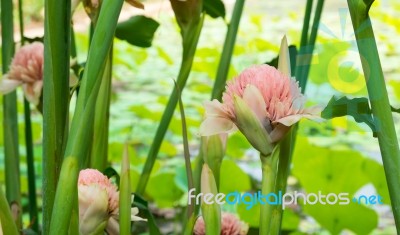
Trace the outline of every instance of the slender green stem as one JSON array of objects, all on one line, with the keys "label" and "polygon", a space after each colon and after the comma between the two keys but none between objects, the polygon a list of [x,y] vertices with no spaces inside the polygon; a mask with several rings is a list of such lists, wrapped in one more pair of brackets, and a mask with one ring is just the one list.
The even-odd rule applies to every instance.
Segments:
[{"label": "slender green stem", "polygon": [[[270,193],[275,192],[276,188],[276,181],[278,166],[279,156],[279,152],[277,152],[277,147],[271,155],[267,156],[260,155],[262,166],[262,185],[261,192],[263,196],[265,196]],[[273,211],[276,205],[272,205],[266,201],[260,202],[261,204],[260,222],[259,231],[259,235],[266,235],[271,234],[270,232],[271,227],[271,223],[273,216]]]},{"label": "slender green stem", "polygon": [[2,185],[0,185],[0,232],[2,229],[3,234],[12,235],[18,235],[19,233],[16,225],[13,220],[9,205],[6,198],[5,197],[2,189]]},{"label": "slender green stem", "polygon": [[[18,215],[13,215],[17,223],[17,227],[21,228],[21,221],[22,209],[21,205],[20,182],[18,135],[17,101],[17,96],[16,91],[4,96],[3,101],[3,113],[4,117],[3,122],[3,133],[6,138],[4,138],[5,162],[5,175],[6,195],[8,202],[14,206],[18,207],[17,211],[19,211]],[[14,51],[13,19],[13,9],[12,0],[1,0],[1,20],[2,52],[2,70],[3,74],[7,73],[9,65],[11,62]]]},{"label": "slender green stem", "polygon": [[[323,8],[325,0],[318,0],[314,16],[312,28],[311,29],[311,33],[306,45],[301,47],[300,50],[299,56],[301,56],[302,60],[299,67],[297,67],[296,72],[296,78],[297,80],[298,78],[302,93],[306,92],[305,91],[306,86],[311,65],[312,61],[312,56],[314,49],[318,31]],[[303,37],[304,29],[303,27],[302,37]],[[307,15],[307,10],[309,9],[306,9],[306,17]]]},{"label": "slender green stem", "polygon": [[384,77],[380,61],[376,43],[372,26],[368,13],[371,6],[374,0],[347,0],[359,51],[362,65],[366,82],[372,110],[377,130],[377,135],[380,148],[387,182],[394,216],[397,230],[397,233],[400,233],[400,189],[399,185],[400,177],[400,156],[399,143],[397,138],[387,91]]},{"label": "slender green stem", "polygon": [[32,135],[31,116],[30,103],[24,98],[24,106],[25,128],[26,154],[27,158],[28,183],[29,210],[29,214],[31,223],[31,227],[35,232],[39,232],[38,216],[38,212],[36,192],[36,183],[35,179],[36,177],[35,173],[33,143]]},{"label": "slender green stem", "polygon": [[[185,114],[183,104],[181,97],[181,93],[179,87],[177,87],[178,93],[178,98],[179,108],[181,116],[182,128],[182,136],[183,140],[184,152],[185,165],[187,177],[188,187],[188,191],[190,191],[193,187],[194,189],[193,175],[191,165],[189,147],[188,141],[187,128]],[[187,218],[189,222],[192,217],[194,217],[194,201],[193,199],[189,206],[188,205],[187,214]]]},{"label": "slender green stem", "polygon": [[[151,146],[146,162],[137,187],[136,192],[141,195],[143,194],[147,185],[153,167],[159,150],[163,139],[170,123],[178,101],[178,94],[176,86],[175,86],[169,100],[160,122],[160,124],[157,130],[156,135]],[[204,13],[200,21],[193,30],[194,32],[191,34],[185,34],[189,37],[183,40],[183,52],[182,61],[177,81],[177,85],[182,89],[184,88],[187,80],[189,76],[193,61],[197,45],[200,35],[204,20]]]},{"label": "slender green stem", "polygon": [[49,228],[52,218],[52,212],[56,189],[67,136],[69,97],[69,82],[70,40],[70,24],[71,20],[70,11],[70,1],[45,0],[45,36],[44,41],[45,47],[44,70],[43,101],[43,198],[43,234],[49,234]]},{"label": "slender green stem", "polygon": [[[32,231],[39,232],[38,209],[37,204],[36,191],[36,187],[34,159],[33,142],[32,136],[31,117],[30,105],[28,101],[24,98],[24,108],[25,130],[25,136],[26,154],[27,160],[28,182],[29,213],[31,224]],[[20,30],[21,44],[23,45],[25,41],[24,32],[23,11],[22,6],[24,1],[20,0],[18,2],[19,22]]]},{"label": "slender green stem", "polygon": [[55,205],[53,209],[53,218],[57,218],[51,222],[49,234],[59,234],[63,235],[68,233],[68,228],[73,207],[73,202],[77,192],[77,182],[79,169],[82,167],[87,158],[93,133],[93,125],[87,125],[94,122],[95,107],[101,83],[101,77],[113,39],[119,15],[123,4],[123,0],[103,0],[97,26],[94,32],[90,47],[83,77],[74,116],[72,121],[70,135],[68,139],[65,153],[65,157],[61,169],[60,178],[55,198]]},{"label": "slender green stem", "polygon": [[120,235],[131,235],[131,202],[132,204],[131,195],[130,172],[130,167],[129,154],[128,150],[129,146],[126,142],[123,157],[121,171],[119,200],[120,202],[119,209]]},{"label": "slender green stem", "polygon": [[311,15],[312,8],[313,4],[313,0],[307,0],[305,12],[305,16],[304,17],[302,31],[301,36],[300,47],[300,51],[306,44],[307,46],[308,38],[309,26]]},{"label": "slender green stem", "polygon": [[77,50],[76,45],[75,34],[73,26],[71,24],[71,35],[70,33],[71,39],[71,46],[70,55],[72,59],[77,58]]},{"label": "slender green stem", "polygon": [[21,44],[24,45],[25,38],[24,37],[24,28],[23,11],[23,0],[18,0],[18,10],[19,22],[20,34],[21,40]]},{"label": "slender green stem", "polygon": [[230,65],[235,43],[240,21],[244,6],[245,0],[236,0],[232,15],[231,21],[229,24],[221,56],[219,63],[215,81],[212,92],[212,99],[216,99],[221,100],[228,74]]}]

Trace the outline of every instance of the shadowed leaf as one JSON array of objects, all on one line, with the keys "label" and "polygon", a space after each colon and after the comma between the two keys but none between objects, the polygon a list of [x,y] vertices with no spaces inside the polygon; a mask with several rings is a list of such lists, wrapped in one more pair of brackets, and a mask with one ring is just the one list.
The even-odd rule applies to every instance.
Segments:
[{"label": "shadowed leaf", "polygon": [[116,29],[116,33],[115,35],[118,39],[125,40],[129,43],[136,46],[145,48],[151,46],[155,31],[156,31],[159,26],[159,23],[151,18],[141,15],[131,17],[131,18],[126,21],[119,23]]},{"label": "shadowed leaf", "polygon": [[369,100],[364,97],[360,98],[356,98],[350,99],[345,96],[340,98],[332,97],[328,104],[322,112],[320,117],[327,119],[331,119],[336,117],[340,117],[348,115],[353,117],[357,123],[366,123],[371,129],[375,134],[376,130],[376,127],[372,116],[372,112],[369,105]]}]

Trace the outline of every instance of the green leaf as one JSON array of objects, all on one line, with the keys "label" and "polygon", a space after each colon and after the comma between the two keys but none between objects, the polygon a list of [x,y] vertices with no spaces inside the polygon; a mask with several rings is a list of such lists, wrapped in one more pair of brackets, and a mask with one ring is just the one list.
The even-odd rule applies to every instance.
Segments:
[{"label": "green leaf", "polygon": [[297,230],[298,227],[300,223],[300,219],[299,215],[294,212],[290,209],[285,209],[284,214],[283,212],[282,226],[282,230],[288,230],[293,231]]},{"label": "green leaf", "polygon": [[132,17],[126,21],[122,22],[117,25],[115,36],[119,39],[124,40],[133,45],[140,47],[149,47],[151,46],[155,31],[156,31],[159,26],[159,23],[153,19],[142,15],[138,15]]},{"label": "green leaf", "polygon": [[369,105],[369,100],[364,97],[360,98],[356,98],[350,99],[345,96],[340,98],[333,96],[326,107],[321,113],[321,117],[327,119],[331,119],[336,117],[340,117],[348,115],[354,118],[356,122],[361,123],[366,123],[371,129],[374,133],[377,131],[376,128],[375,123],[372,116],[372,112]]},{"label": "green leaf", "polygon": [[[337,204],[331,205],[318,203],[314,205],[304,205],[305,212],[313,217],[319,223],[333,234],[338,234],[344,229],[349,229],[358,234],[369,234],[377,225],[377,215],[375,211],[363,205],[355,203],[351,200],[359,189],[372,181],[375,187],[381,183],[384,178],[382,166],[375,162],[362,156],[358,152],[351,150],[335,150],[328,148],[317,147],[309,144],[305,138],[298,137],[293,163],[293,175],[297,177],[300,183],[308,194],[312,193],[317,194],[320,192],[324,195],[331,193],[339,194],[342,193],[348,193],[349,204]],[[388,194],[379,189],[377,189],[380,196],[386,197]],[[373,182],[372,176],[378,180]]]},{"label": "green leaf", "polygon": [[238,213],[241,220],[247,223],[251,227],[259,227],[260,216],[260,204],[258,203],[256,204],[252,207],[248,209],[246,208],[248,207],[246,204],[242,203],[237,206],[237,213]]},{"label": "green leaf", "polygon": [[150,178],[146,191],[148,195],[152,197],[158,205],[160,207],[170,207],[174,205],[181,197],[183,193],[180,188],[176,185],[175,180],[175,172],[168,172],[164,171],[156,174]]},{"label": "green leaf", "polygon": [[344,228],[348,228],[357,234],[369,234],[377,226],[378,220],[378,216],[374,210],[361,205],[355,203],[351,203],[345,206],[337,204],[333,205],[323,205],[318,203],[314,205],[307,204],[304,209],[306,213],[312,216],[316,219],[319,224],[328,230],[333,234],[339,234]]},{"label": "green leaf", "polygon": [[[245,192],[251,190],[251,182],[250,178],[234,161],[226,159],[225,158],[222,162],[220,178],[220,192],[223,193],[228,194],[228,193],[237,191],[240,192]],[[234,179],[236,180],[231,180]]]},{"label": "green leaf", "polygon": [[220,17],[225,18],[226,11],[225,8],[224,3],[220,0],[204,0],[203,3],[203,10],[209,15],[213,18],[217,18]]}]

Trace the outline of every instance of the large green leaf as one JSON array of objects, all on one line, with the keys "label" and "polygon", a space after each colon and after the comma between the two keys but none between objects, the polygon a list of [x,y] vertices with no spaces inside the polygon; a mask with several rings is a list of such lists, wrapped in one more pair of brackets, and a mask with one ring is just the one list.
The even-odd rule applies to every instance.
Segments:
[{"label": "large green leaf", "polygon": [[369,105],[369,100],[364,97],[360,98],[356,98],[350,99],[345,96],[340,98],[332,97],[328,104],[322,112],[321,116],[326,119],[331,119],[336,117],[340,117],[348,115],[353,117],[357,123],[366,123],[371,129],[375,133],[377,130],[372,116],[372,112]]},{"label": "large green leaf", "polygon": [[176,185],[175,178],[175,172],[165,171],[164,172],[160,172],[156,174],[150,178],[149,183],[146,190],[147,194],[153,198],[159,207],[171,207],[183,196],[183,191]]},{"label": "large green leaf", "polygon": [[234,161],[226,159],[224,159],[222,163],[221,169],[220,180],[220,192],[223,193],[228,194],[228,193],[237,191],[238,192],[245,192],[251,190],[251,182],[250,178]]},{"label": "large green leaf", "polygon": [[373,184],[384,201],[388,199],[388,193],[379,188],[382,184],[386,185],[382,166],[378,163],[370,159],[365,158],[358,152],[351,150],[335,150],[328,148],[323,148],[310,145],[305,138],[298,138],[297,142],[298,144],[294,156],[294,163],[293,173],[299,180],[305,191],[309,194],[311,193],[327,195],[330,193],[348,193],[347,197],[349,200],[349,204],[324,204],[318,203],[313,205],[309,204],[304,205],[305,212],[313,217],[317,222],[328,230],[333,234],[338,234],[344,229],[348,229],[358,234],[369,234],[377,225],[377,215],[375,211],[361,204],[355,203],[352,199],[361,188],[369,183]]},{"label": "large green leaf", "polygon": [[203,3],[203,8],[205,12],[213,18],[217,18],[220,17],[224,18],[226,13],[224,3],[220,0],[204,0]]},{"label": "large green leaf", "polygon": [[156,31],[159,26],[159,23],[153,19],[142,15],[138,15],[132,17],[126,21],[119,23],[116,30],[115,36],[121,40],[125,40],[129,43],[136,46],[141,47],[149,47],[151,46],[155,31]]}]

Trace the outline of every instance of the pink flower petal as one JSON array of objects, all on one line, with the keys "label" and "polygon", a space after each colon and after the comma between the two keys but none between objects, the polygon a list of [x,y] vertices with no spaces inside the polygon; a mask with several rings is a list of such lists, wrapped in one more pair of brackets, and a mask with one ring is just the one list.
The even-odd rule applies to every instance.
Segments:
[{"label": "pink flower petal", "polygon": [[237,129],[233,122],[229,119],[224,118],[220,117],[214,117],[210,116],[212,117],[207,117],[201,124],[199,134],[202,136],[209,136],[224,133],[229,133],[234,131]]},{"label": "pink flower petal", "polygon": [[0,94],[7,94],[11,92],[17,88],[22,82],[15,80],[6,78],[3,78],[0,82]]}]

